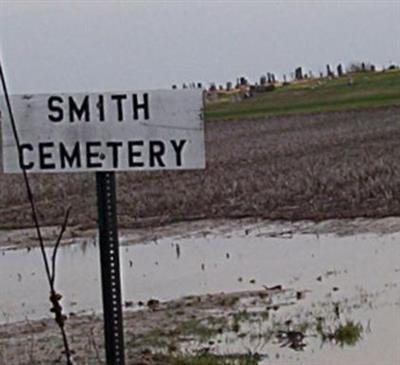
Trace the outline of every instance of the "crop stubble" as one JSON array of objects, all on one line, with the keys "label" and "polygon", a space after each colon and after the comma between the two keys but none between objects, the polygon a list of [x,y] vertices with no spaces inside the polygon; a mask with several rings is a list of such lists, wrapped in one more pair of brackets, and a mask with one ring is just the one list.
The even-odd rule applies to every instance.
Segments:
[{"label": "crop stubble", "polygon": [[[319,220],[331,218],[370,217],[381,217],[400,214],[400,128],[399,107],[306,115],[271,117],[263,119],[206,122],[206,150],[207,170],[127,173],[118,174],[119,219],[121,226],[130,227],[162,224],[189,219],[256,216],[265,218],[294,220],[307,219]],[[94,174],[66,174],[32,175],[33,188],[43,225],[60,224],[66,205],[72,205],[71,224],[92,227],[96,225],[95,185]],[[0,175],[0,228],[20,228],[32,225],[22,178],[18,175]]]}]

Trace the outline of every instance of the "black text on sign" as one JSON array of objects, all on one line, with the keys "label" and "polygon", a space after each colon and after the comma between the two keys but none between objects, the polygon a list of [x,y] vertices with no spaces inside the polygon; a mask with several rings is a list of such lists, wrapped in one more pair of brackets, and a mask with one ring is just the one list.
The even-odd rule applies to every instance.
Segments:
[{"label": "black text on sign", "polygon": [[5,172],[20,172],[22,167],[31,172],[113,171],[132,170],[186,169],[205,168],[204,146],[204,130],[202,118],[202,90],[160,90],[156,91],[106,93],[29,95],[12,95],[12,103],[21,143],[21,153],[18,155],[10,123],[5,109],[4,100],[0,100],[1,124],[3,139],[3,167]]}]

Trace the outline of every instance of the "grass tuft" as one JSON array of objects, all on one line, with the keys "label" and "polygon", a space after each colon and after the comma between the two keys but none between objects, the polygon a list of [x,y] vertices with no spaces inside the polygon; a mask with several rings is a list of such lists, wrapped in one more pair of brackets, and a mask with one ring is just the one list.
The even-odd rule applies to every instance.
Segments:
[{"label": "grass tuft", "polygon": [[352,321],[348,321],[343,325],[339,325],[335,331],[333,337],[338,344],[343,347],[344,345],[353,346],[362,338],[363,328],[360,323],[355,323]]}]

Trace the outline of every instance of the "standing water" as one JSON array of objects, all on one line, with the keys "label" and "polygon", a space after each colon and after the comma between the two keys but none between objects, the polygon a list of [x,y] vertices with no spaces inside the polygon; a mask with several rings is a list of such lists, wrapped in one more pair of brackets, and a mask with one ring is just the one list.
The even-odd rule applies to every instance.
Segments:
[{"label": "standing water", "polygon": [[[265,286],[279,285],[299,291],[305,290],[309,293],[302,303],[302,311],[327,299],[349,303],[347,314],[349,318],[365,323],[366,331],[361,342],[351,349],[339,352],[328,346],[324,350],[302,358],[309,364],[320,364],[330,351],[335,351],[336,363],[345,363],[348,358],[361,351],[368,364],[396,364],[400,357],[400,293],[398,286],[400,275],[400,234],[381,235],[369,234],[340,237],[333,235],[301,235],[268,237],[259,232],[241,229],[228,235],[216,233],[194,238],[167,238],[147,243],[120,247],[122,271],[123,301],[136,303],[154,298],[164,301],[188,295],[261,289]],[[0,323],[7,323],[26,319],[36,319],[49,316],[48,290],[39,249],[31,250],[2,250],[0,256]],[[68,313],[97,312],[101,310],[101,291],[98,247],[94,244],[77,244],[60,247],[58,255],[56,288],[63,294],[63,305]]]}]

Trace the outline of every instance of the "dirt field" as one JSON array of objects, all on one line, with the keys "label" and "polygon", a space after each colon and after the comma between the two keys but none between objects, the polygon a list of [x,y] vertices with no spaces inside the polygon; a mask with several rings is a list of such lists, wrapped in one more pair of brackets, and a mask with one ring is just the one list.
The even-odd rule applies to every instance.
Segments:
[{"label": "dirt field", "polygon": [[[400,174],[398,164],[400,153],[400,125],[398,116],[400,107],[285,117],[272,117],[260,120],[220,121],[206,123],[206,143],[207,167],[205,171],[130,173],[118,173],[119,222],[121,226],[130,228],[204,218],[231,218],[253,216],[274,219],[298,220],[303,219],[321,220],[331,218],[356,217],[381,217],[400,214]],[[96,225],[95,185],[94,174],[70,174],[66,175],[36,175],[31,177],[43,225],[60,224],[66,206],[72,205],[71,224],[88,228]],[[0,175],[0,228],[19,228],[31,226],[30,213],[21,176],[15,175]]]}]

